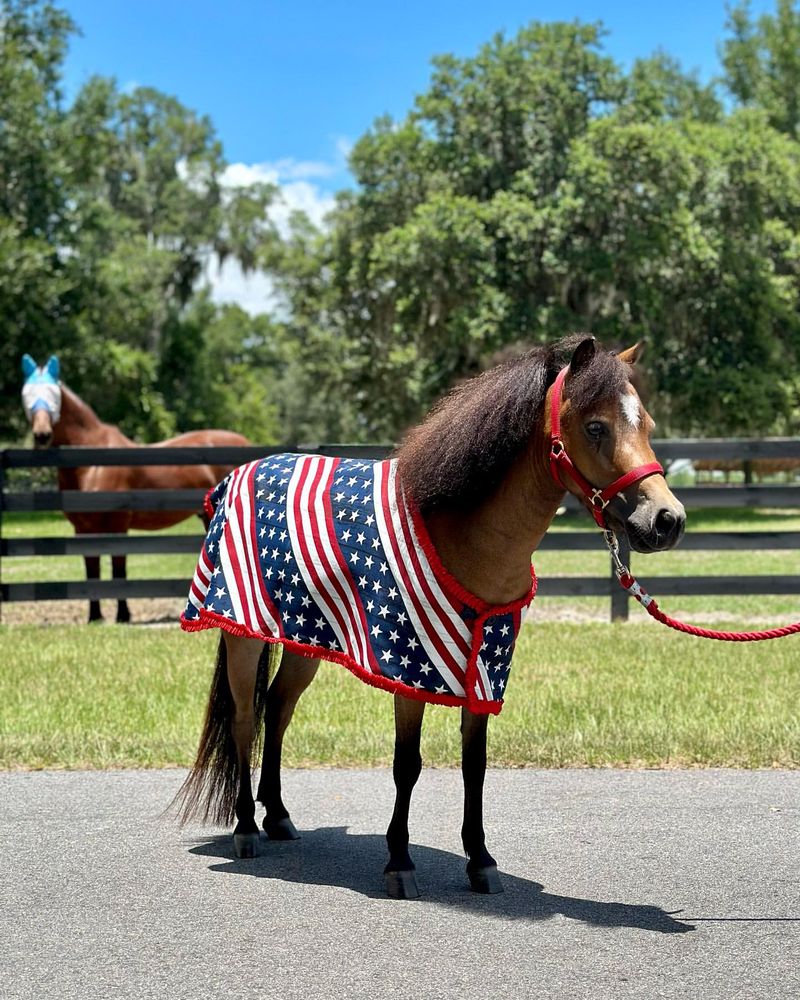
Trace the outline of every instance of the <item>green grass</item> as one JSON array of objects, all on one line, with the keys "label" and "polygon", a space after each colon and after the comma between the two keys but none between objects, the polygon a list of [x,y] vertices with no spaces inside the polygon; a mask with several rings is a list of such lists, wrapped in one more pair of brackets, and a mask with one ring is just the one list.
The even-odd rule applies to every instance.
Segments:
[{"label": "green grass", "polygon": [[[570,624],[549,622],[525,627],[515,657],[507,705],[490,727],[490,761],[497,766],[797,767],[800,763],[800,663],[796,639],[745,645],[699,641],[647,624]],[[94,768],[187,765],[193,757],[208,690],[217,633],[186,635],[173,628],[3,626],[0,631],[5,667],[0,674],[0,768]],[[302,701],[286,742],[287,766],[368,766],[389,764],[392,750],[392,698],[367,687],[339,666],[326,664]],[[425,761],[436,766],[455,766],[458,761],[458,711],[429,706],[423,744]]]},{"label": "green grass", "polygon": [[[689,551],[680,547],[670,552],[645,555],[633,553],[630,562],[633,573],[658,598],[657,576],[800,575],[800,550],[743,549],[736,551]],[[762,625],[766,619],[777,625],[800,619],[800,599],[797,595],[733,596],[708,595],[671,597],[658,601],[665,610],[687,616],[698,615],[706,622],[710,617],[722,624],[746,617]],[[688,511],[687,532],[718,531],[800,531],[800,509],[702,509]],[[608,556],[599,538],[597,552],[544,551],[536,554],[534,560],[538,577],[597,575],[607,575],[609,571]],[[608,600],[604,598],[580,598],[576,599],[549,599],[548,609],[567,611],[572,608],[589,612],[608,613]],[[557,518],[552,530],[596,530],[585,517]],[[634,620],[642,612],[631,602],[631,615]]]}]

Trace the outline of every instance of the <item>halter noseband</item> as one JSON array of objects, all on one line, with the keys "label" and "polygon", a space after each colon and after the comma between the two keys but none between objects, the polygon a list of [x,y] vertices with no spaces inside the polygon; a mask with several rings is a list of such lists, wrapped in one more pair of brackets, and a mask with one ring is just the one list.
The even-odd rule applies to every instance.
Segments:
[{"label": "halter noseband", "polygon": [[560,413],[564,383],[570,367],[566,366],[559,373],[554,382],[551,397],[551,420],[549,461],[551,473],[557,484],[567,490],[562,475],[567,475],[575,482],[582,494],[587,506],[599,527],[606,531],[609,530],[604,515],[604,510],[610,500],[634,483],[654,474],[664,475],[663,467],[657,462],[646,463],[631,470],[621,476],[604,488],[594,488],[579,471],[568,455],[561,436]]}]

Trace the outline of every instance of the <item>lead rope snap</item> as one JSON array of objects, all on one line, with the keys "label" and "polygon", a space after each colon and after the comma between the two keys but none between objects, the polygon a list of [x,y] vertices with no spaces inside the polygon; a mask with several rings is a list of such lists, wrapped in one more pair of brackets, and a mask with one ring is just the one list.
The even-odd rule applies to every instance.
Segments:
[{"label": "lead rope snap", "polygon": [[633,576],[629,568],[621,559],[618,540],[612,529],[604,529],[603,534],[611,556],[615,574],[621,586],[633,596],[645,609],[649,609],[651,604],[657,608],[653,597],[647,593]]},{"label": "lead rope snap", "polygon": [[604,539],[609,549],[614,567],[615,574],[619,580],[624,575],[630,576],[630,572],[621,559],[619,551],[619,544],[615,534],[612,529],[605,529],[603,532]]}]

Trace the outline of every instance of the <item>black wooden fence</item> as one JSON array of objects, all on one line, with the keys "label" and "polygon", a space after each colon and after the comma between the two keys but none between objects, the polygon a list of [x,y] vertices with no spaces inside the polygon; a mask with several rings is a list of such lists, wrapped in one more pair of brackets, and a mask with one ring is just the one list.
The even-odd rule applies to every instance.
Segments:
[{"label": "black wooden fence", "polygon": [[[4,537],[3,522],[4,513],[37,511],[100,512],[127,510],[201,510],[203,495],[201,490],[140,490],[115,492],[41,491],[14,491],[6,488],[7,470],[20,468],[148,465],[239,464],[270,454],[292,451],[379,459],[386,456],[389,446],[356,446],[328,445],[311,447],[245,447],[233,448],[107,449],[66,447],[39,451],[8,449],[0,451],[0,602],[51,600],[185,596],[189,584],[186,579],[88,580],[2,583],[2,559],[24,556],[103,555],[198,552],[203,535],[85,535],[58,537]],[[666,468],[677,459],[734,460],[748,462],[760,459],[800,459],[800,439],[776,438],[772,439],[710,439],[654,441],[656,454]],[[659,596],[691,595],[800,594],[800,575],[755,575],[741,576],[647,577],[648,588]],[[674,490],[687,508],[718,507],[800,508],[800,485],[747,484],[735,485],[702,485]],[[683,550],[762,549],[800,549],[800,532],[757,532],[688,532],[680,546]],[[627,619],[628,599],[609,572],[608,576],[548,577],[539,581],[540,597],[601,596],[610,598],[612,619]],[[540,547],[544,550],[596,551],[603,544],[598,532],[560,531],[548,533]],[[579,504],[569,496],[568,505],[576,508]]]}]

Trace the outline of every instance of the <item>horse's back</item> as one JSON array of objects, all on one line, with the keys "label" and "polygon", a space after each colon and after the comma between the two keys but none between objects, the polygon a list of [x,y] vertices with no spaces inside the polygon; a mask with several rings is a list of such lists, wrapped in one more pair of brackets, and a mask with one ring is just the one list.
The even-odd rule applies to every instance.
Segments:
[{"label": "horse's back", "polygon": [[[252,443],[244,436],[235,432],[216,429],[202,429],[185,433],[158,443],[152,447],[245,447]],[[193,467],[198,473],[204,477],[204,485],[209,489],[215,485],[240,463],[235,461],[226,463]],[[188,466],[172,467],[172,469],[188,470],[192,468]]]},{"label": "horse's back", "polygon": [[202,429],[184,433],[157,443],[151,447],[231,447],[248,446],[251,442],[244,436],[235,432],[216,429]]},{"label": "horse's back", "polygon": [[[61,488],[77,488],[84,491],[109,491],[187,489],[210,490],[225,477],[239,462],[230,462],[223,464],[185,464],[142,466],[95,466],[77,470],[77,481]],[[156,530],[170,526],[202,511],[200,503],[196,509],[181,511],[133,511],[80,515],[78,521],[70,517],[77,531],[118,532],[131,529]],[[224,430],[205,429],[190,432],[147,446],[151,448],[234,447],[248,446],[250,442],[242,435]],[[97,444],[108,447],[142,447],[108,424],[109,433]]]}]

